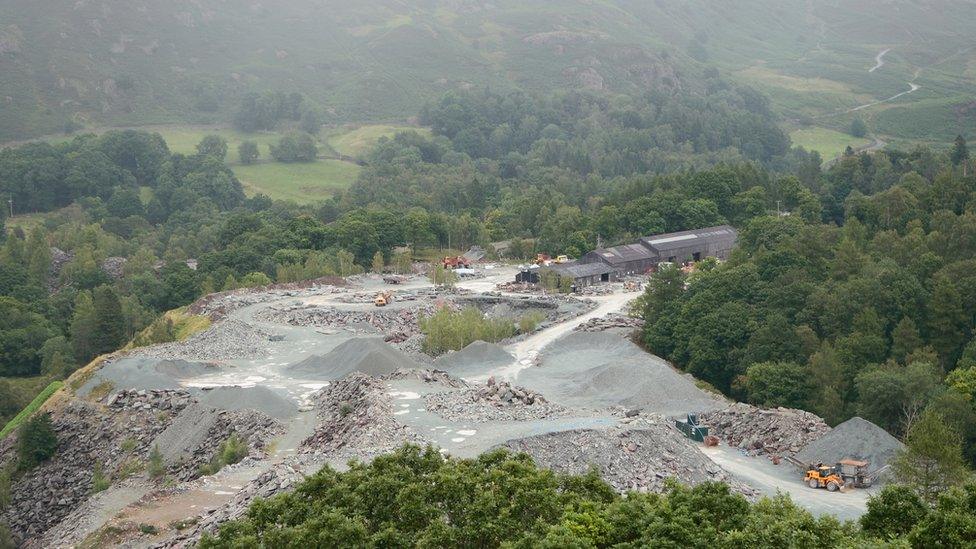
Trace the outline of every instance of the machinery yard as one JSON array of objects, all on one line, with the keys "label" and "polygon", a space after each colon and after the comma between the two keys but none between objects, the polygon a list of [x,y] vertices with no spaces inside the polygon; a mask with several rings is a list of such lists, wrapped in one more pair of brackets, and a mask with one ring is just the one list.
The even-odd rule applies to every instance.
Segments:
[{"label": "machinery yard", "polygon": [[[216,319],[213,327],[184,341],[157,345],[112,357],[77,389],[79,405],[110,410],[123,423],[141,413],[148,425],[139,431],[132,453],[146,456],[155,445],[162,449],[174,488],[134,478],[91,499],[80,495],[48,510],[47,534],[36,539],[44,546],[68,545],[109,532],[134,546],[184,546],[229,517],[238,516],[254,497],[287,490],[296,480],[326,464],[342,469],[350,459],[367,460],[407,443],[430,444],[453,456],[472,457],[498,446],[530,454],[539,464],[558,471],[580,473],[594,467],[618,490],[658,491],[670,476],[691,484],[712,480],[724,481],[749,498],[785,492],[809,511],[851,519],[863,513],[869,489],[838,494],[808,488],[795,468],[778,457],[811,454],[810,459],[881,458],[857,454],[849,443],[855,430],[874,432],[860,423],[832,431],[817,416],[796,410],[762,411],[700,389],[694,379],[638,347],[628,337],[637,324],[621,314],[637,294],[616,283],[606,292],[580,298],[497,291],[516,271],[510,267],[495,267],[458,283],[454,291],[438,291],[421,276],[400,277],[394,286],[380,277],[356,276],[345,284],[230,292],[207,297],[194,307]],[[420,319],[443,307],[458,309],[473,307],[488,317],[517,320],[529,310],[542,320],[530,331],[495,343],[478,342],[435,358],[423,352]],[[215,433],[247,432],[248,458],[213,475],[200,477],[194,465],[213,451]],[[704,413],[721,445],[706,448],[675,429],[673,418]],[[159,532],[147,538],[135,531],[137,524],[152,524]],[[32,509],[11,522],[16,525],[36,520]],[[71,465],[55,461],[40,470],[69,470]],[[78,504],[98,520],[79,521]],[[195,526],[175,529],[175,520],[188,520]],[[124,436],[105,433],[111,447]],[[373,299],[381,290],[386,298],[382,307]],[[878,437],[864,440],[878,449]]]}]

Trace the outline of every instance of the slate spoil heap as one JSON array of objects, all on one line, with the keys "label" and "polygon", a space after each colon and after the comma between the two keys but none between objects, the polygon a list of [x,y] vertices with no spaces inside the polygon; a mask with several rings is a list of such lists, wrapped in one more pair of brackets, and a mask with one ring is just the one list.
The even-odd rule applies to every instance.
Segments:
[{"label": "slate spoil heap", "polygon": [[738,481],[704,455],[673,427],[668,419],[660,416],[649,416],[634,420],[622,426],[605,429],[583,429],[546,434],[510,441],[502,446],[511,450],[529,454],[538,465],[559,473],[585,474],[593,467],[606,482],[619,491],[662,492],[667,478],[675,478],[684,483],[696,484],[708,481],[728,482],[732,489],[750,497],[755,496],[755,491]]},{"label": "slate spoil heap", "polygon": [[392,451],[406,443],[423,444],[427,442],[393,417],[392,403],[383,383],[376,378],[356,372],[319,391],[312,398],[318,411],[320,421],[313,434],[301,443],[299,452],[303,454],[312,454],[319,457],[342,457],[368,459],[380,454]]},{"label": "slate spoil heap", "polygon": [[765,454],[784,456],[793,456],[811,442],[822,437],[830,431],[830,427],[820,417],[806,411],[786,408],[762,409],[744,403],[737,403],[724,409],[705,414],[701,418],[704,424],[710,426],[710,433],[717,436],[729,445],[746,451],[753,455]]}]

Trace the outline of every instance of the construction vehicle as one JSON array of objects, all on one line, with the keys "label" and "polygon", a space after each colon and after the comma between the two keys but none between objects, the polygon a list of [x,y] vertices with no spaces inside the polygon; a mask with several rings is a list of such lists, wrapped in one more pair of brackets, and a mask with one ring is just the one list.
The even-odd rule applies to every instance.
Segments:
[{"label": "construction vehicle", "polygon": [[553,262],[557,264],[561,264],[568,263],[570,260],[567,255],[558,255]]},{"label": "construction vehicle", "polygon": [[845,484],[858,488],[866,488],[871,486],[873,482],[873,478],[868,470],[869,462],[850,459],[844,459],[837,463],[837,468]]},{"label": "construction vehicle", "polygon": [[442,259],[442,264],[445,269],[470,268],[470,264],[469,260],[463,256],[449,256]]},{"label": "construction vehicle", "polygon": [[844,480],[837,470],[837,467],[819,463],[810,467],[805,473],[804,480],[811,488],[826,488],[829,492],[834,492],[839,490],[845,486]]},{"label": "construction vehicle", "polygon": [[378,307],[382,307],[388,305],[392,300],[392,292],[379,292],[374,299],[374,305]]},{"label": "construction vehicle", "polygon": [[690,439],[699,442],[705,442],[705,439],[709,437],[709,429],[707,426],[700,424],[699,419],[697,414],[688,413],[685,420],[675,419],[675,426]]},{"label": "construction vehicle", "polygon": [[547,265],[551,262],[551,258],[548,254],[538,253],[534,263],[537,265]]}]

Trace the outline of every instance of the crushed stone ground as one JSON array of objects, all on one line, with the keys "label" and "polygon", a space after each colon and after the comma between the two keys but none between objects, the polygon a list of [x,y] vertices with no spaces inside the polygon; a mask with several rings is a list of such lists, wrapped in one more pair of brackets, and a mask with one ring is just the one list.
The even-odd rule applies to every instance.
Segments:
[{"label": "crushed stone ground", "polygon": [[342,343],[325,355],[312,356],[287,368],[287,373],[308,379],[335,380],[356,372],[372,376],[382,376],[391,374],[398,369],[420,368],[418,364],[403,352],[385,343],[382,338],[354,338]]},{"label": "crushed stone ground", "polygon": [[598,408],[618,406],[667,415],[716,409],[724,406],[715,398],[697,387],[689,377],[676,371],[663,360],[647,353],[628,340],[613,333],[591,332],[575,332],[543,348],[541,365],[523,370],[518,377],[519,384],[538,390],[554,401],[567,406]]}]

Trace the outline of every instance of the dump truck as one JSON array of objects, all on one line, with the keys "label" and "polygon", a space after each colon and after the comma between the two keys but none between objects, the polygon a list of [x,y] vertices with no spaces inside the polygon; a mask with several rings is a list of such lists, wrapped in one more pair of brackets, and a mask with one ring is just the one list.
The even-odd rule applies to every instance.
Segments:
[{"label": "dump truck", "polygon": [[378,292],[374,299],[374,306],[380,307],[388,305],[392,300],[392,294],[389,292]]},{"label": "dump truck", "polygon": [[837,467],[819,463],[811,466],[805,473],[804,480],[811,488],[824,488],[831,492],[837,491],[845,486],[844,480],[838,472]]}]

